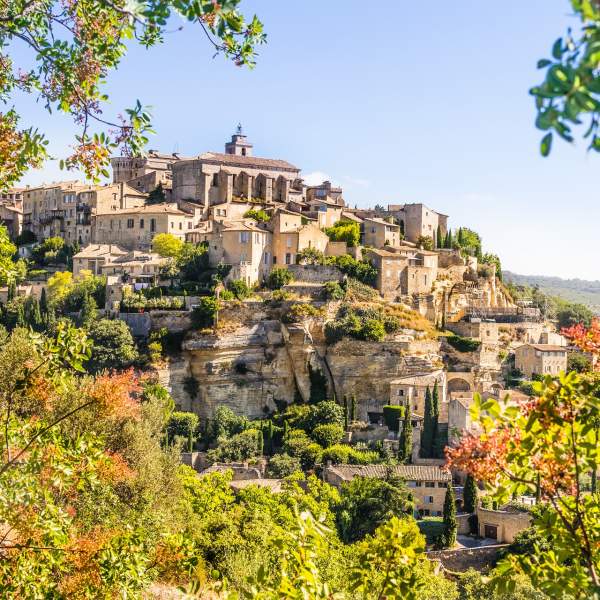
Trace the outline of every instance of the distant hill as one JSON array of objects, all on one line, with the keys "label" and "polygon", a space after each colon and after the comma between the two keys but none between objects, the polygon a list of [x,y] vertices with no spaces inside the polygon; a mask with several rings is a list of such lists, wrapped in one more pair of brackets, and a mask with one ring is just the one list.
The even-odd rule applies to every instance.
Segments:
[{"label": "distant hill", "polygon": [[587,305],[591,310],[600,315],[600,280],[592,281],[577,279],[564,279],[557,277],[529,275],[521,275],[513,273],[509,271],[503,271],[503,277],[506,282],[512,282],[517,285],[539,286],[542,291],[550,295],[558,296],[566,300]]}]

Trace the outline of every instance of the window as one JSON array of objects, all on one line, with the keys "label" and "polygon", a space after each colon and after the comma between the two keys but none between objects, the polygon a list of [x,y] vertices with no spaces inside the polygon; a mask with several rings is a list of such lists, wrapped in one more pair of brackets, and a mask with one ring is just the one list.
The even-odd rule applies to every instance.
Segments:
[{"label": "window", "polygon": [[445,482],[438,482],[438,488],[447,488],[447,483]]},{"label": "window", "polygon": [[188,221],[188,229],[192,229],[192,222],[190,221]]},{"label": "window", "polygon": [[156,230],[156,220],[155,218],[151,218],[150,221],[150,230],[151,232],[155,232]]},{"label": "window", "polygon": [[429,481],[425,482],[425,487],[430,488],[436,487],[435,486],[435,482],[432,482]]},{"label": "window", "polygon": [[218,187],[219,183],[219,175],[220,174],[217,173],[213,174],[211,185],[214,187]]},{"label": "window", "polygon": [[249,236],[248,232],[240,232],[240,243],[244,244],[247,243],[248,243],[249,237]]},{"label": "window", "polygon": [[175,223],[173,222],[171,222],[171,229],[175,229]]},{"label": "window", "polygon": [[426,496],[426,503],[433,504],[434,500],[433,496]]},{"label": "window", "polygon": [[422,481],[416,481],[415,483],[415,487],[422,487]]},{"label": "window", "polygon": [[140,229],[144,229],[144,219],[140,219],[139,223],[139,227]]},{"label": "window", "polygon": [[372,227],[371,229],[371,233],[374,233],[372,234],[376,233],[376,231],[375,227]]},{"label": "window", "polygon": [[286,239],[286,246],[289,248],[293,247],[292,246],[292,239],[289,235]]},{"label": "window", "polygon": [[130,229],[134,227],[134,219],[132,218],[128,218],[127,221],[127,228]]},{"label": "window", "polygon": [[276,265],[277,263],[277,258],[274,254],[273,259],[273,265]]},{"label": "window", "polygon": [[242,156],[246,156],[246,148],[242,148],[241,150]]},{"label": "window", "polygon": [[182,230],[183,228],[183,222],[179,222],[179,230]]},{"label": "window", "polygon": [[255,243],[260,243],[260,235],[259,233],[255,233]]},{"label": "window", "polygon": [[290,253],[286,253],[285,258],[285,264],[288,265],[292,264],[291,254]]},{"label": "window", "polygon": [[399,389],[398,392],[398,396],[404,396],[404,391],[403,389]]}]

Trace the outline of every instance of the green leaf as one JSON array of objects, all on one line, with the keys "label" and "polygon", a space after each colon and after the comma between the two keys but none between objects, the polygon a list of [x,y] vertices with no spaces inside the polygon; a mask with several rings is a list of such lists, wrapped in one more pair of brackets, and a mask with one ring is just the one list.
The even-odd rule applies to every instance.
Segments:
[{"label": "green leaf", "polygon": [[542,59],[537,62],[537,68],[540,69],[546,67],[551,64],[552,64],[552,61],[548,59]]},{"label": "green leaf", "polygon": [[563,53],[562,42],[562,38],[558,38],[553,45],[552,50],[552,54],[555,59],[560,60],[562,57]]},{"label": "green leaf", "polygon": [[552,143],[553,135],[551,132],[542,137],[540,149],[542,156],[546,157],[550,154]]}]

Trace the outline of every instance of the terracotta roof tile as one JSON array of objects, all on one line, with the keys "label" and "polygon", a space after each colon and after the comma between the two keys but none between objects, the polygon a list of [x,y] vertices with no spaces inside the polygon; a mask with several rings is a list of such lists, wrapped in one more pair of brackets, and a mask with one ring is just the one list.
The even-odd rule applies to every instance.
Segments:
[{"label": "terracotta roof tile", "polygon": [[409,481],[451,481],[451,476],[450,472],[439,467],[435,466],[407,465],[392,465],[373,464],[364,466],[352,465],[334,465],[328,468],[343,479],[348,481],[357,476],[366,477],[376,477],[381,478],[386,477],[389,473]]}]

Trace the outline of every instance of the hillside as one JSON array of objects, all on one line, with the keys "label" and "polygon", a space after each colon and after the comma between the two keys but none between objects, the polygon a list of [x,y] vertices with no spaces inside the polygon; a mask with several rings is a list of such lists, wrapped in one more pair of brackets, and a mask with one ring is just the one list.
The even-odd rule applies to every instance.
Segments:
[{"label": "hillside", "polygon": [[550,295],[558,296],[568,301],[580,303],[587,305],[595,312],[600,314],[600,280],[593,281],[578,279],[564,279],[557,277],[530,275],[522,275],[503,270],[504,281],[513,283],[519,285],[539,286],[542,291]]}]

